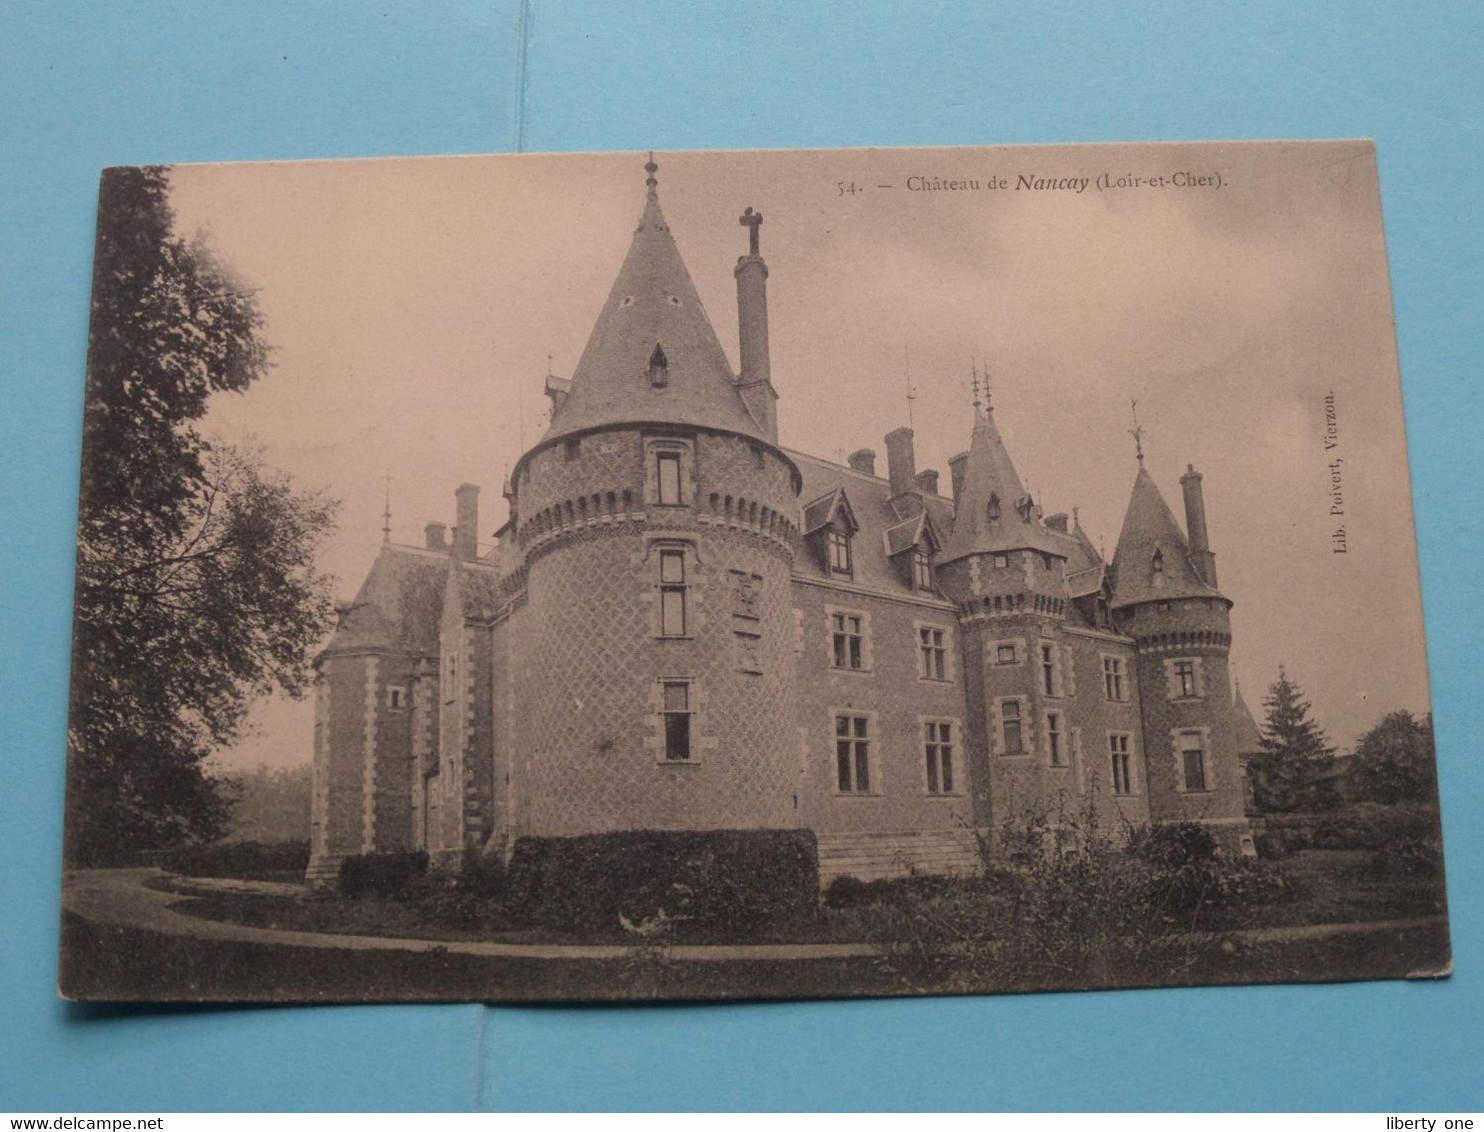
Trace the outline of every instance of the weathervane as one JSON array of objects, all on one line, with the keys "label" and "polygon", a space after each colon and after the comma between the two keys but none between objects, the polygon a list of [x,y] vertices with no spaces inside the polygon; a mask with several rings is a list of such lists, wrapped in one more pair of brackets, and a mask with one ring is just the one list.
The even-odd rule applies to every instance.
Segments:
[{"label": "weathervane", "polygon": [[391,525],[390,486],[390,476],[388,472],[385,481],[385,494],[383,536],[383,544],[390,543]]},{"label": "weathervane", "polygon": [[910,374],[910,351],[908,345],[904,344],[904,373],[906,385],[906,397],[909,422],[909,428],[915,428],[914,415],[914,404],[916,397]]},{"label": "weathervane", "polygon": [[1137,399],[1133,399],[1130,404],[1134,422],[1134,427],[1127,431],[1136,440],[1136,453],[1138,461],[1142,466],[1144,458],[1142,443],[1143,430],[1137,418]]}]

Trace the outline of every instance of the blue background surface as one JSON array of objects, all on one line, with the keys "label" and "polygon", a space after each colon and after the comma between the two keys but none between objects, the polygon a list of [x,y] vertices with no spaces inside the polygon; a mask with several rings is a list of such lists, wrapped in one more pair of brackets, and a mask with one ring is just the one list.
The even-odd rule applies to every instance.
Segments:
[{"label": "blue background surface", "polygon": [[[1460,4],[1421,9],[1382,3],[853,3],[848,5],[504,2],[31,3],[4,0],[0,8],[0,609],[0,742],[0,1109],[85,1110],[546,1108],[1481,1109],[1479,1018],[1484,1015],[1484,877],[1477,845],[1484,782],[1479,647],[1484,576],[1479,503],[1484,242],[1478,203],[1484,164],[1484,7]],[[145,1011],[71,1008],[54,997],[68,635],[81,397],[97,171],[104,164],[534,150],[961,144],[1337,136],[1377,138],[1404,379],[1434,687],[1457,973],[1450,981],[866,1002],[622,1008],[393,1007]]]}]

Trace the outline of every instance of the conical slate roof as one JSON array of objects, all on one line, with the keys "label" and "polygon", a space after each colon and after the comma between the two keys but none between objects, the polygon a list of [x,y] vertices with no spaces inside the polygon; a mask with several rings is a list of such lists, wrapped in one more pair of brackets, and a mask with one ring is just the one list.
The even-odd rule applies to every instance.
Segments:
[{"label": "conical slate roof", "polygon": [[[706,314],[663,215],[651,175],[646,203],[627,255],[571,379],[565,403],[554,414],[542,443],[589,429],[618,424],[660,422],[702,426],[767,440],[736,388],[734,374]],[[651,373],[657,363],[665,370],[660,381]]]},{"label": "conical slate roof", "polygon": [[1264,751],[1260,731],[1241,693],[1240,684],[1238,684],[1235,692],[1234,711],[1236,718],[1237,750],[1243,754]]},{"label": "conical slate roof", "polygon": [[1113,560],[1113,607],[1117,608],[1150,601],[1195,597],[1222,597],[1219,591],[1203,582],[1191,561],[1187,538],[1141,460]]},{"label": "conical slate roof", "polygon": [[[943,564],[976,554],[1003,552],[1016,549],[1034,549],[1066,558],[1073,547],[1072,539],[1046,528],[1033,509],[1023,519],[1020,506],[1028,497],[994,422],[992,412],[978,413],[964,471],[963,497],[957,502],[952,531],[939,561]],[[992,498],[997,505],[998,519],[990,506]]]}]

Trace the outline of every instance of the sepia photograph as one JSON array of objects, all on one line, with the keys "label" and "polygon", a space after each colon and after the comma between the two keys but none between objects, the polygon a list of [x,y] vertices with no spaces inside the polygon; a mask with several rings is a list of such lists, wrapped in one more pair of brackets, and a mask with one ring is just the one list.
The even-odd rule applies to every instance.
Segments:
[{"label": "sepia photograph", "polygon": [[123,1002],[559,1001],[856,997],[1440,977],[1451,972],[1437,778],[1405,429],[1375,150],[1366,140],[962,148],[556,154],[107,168],[101,176],[83,437],[65,830],[60,992],[66,999]]}]

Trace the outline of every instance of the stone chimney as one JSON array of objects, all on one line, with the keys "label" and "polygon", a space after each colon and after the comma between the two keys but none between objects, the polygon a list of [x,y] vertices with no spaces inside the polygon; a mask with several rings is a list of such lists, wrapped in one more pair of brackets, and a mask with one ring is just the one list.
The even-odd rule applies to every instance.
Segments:
[{"label": "stone chimney", "polygon": [[456,525],[454,531],[454,549],[458,556],[465,561],[475,561],[478,556],[478,505],[479,487],[465,482],[456,491]]},{"label": "stone chimney", "polygon": [[965,450],[949,458],[949,465],[953,500],[957,503],[961,500],[963,494],[966,463],[969,455]]},{"label": "stone chimney", "polygon": [[887,449],[888,473],[891,495],[894,498],[916,490],[915,469],[914,434],[909,427],[900,427],[887,434],[885,440]]},{"label": "stone chimney", "polygon": [[766,286],[769,271],[760,253],[760,228],[764,217],[748,206],[738,222],[749,229],[749,254],[739,257],[734,272],[737,286],[740,372],[737,384],[745,404],[767,438],[777,443],[776,403],[777,397],[771,382]]},{"label": "stone chimney", "polygon": [[448,550],[446,539],[446,527],[444,523],[434,521],[425,525],[425,547],[429,550]]},{"label": "stone chimney", "polygon": [[916,474],[915,481],[918,490],[924,493],[936,495],[938,491],[939,471],[932,469],[924,469]]},{"label": "stone chimney", "polygon": [[869,448],[862,448],[851,453],[847,458],[847,463],[852,470],[862,474],[874,476],[876,455],[875,451]]},{"label": "stone chimney", "polygon": [[1058,513],[1046,518],[1044,522],[1047,528],[1058,531],[1062,533],[1068,533],[1068,515],[1065,513]]},{"label": "stone chimney", "polygon": [[1180,479],[1184,498],[1187,531],[1192,563],[1202,580],[1214,589],[1217,584],[1215,556],[1210,549],[1203,495],[1202,476],[1188,463],[1187,471]]}]

